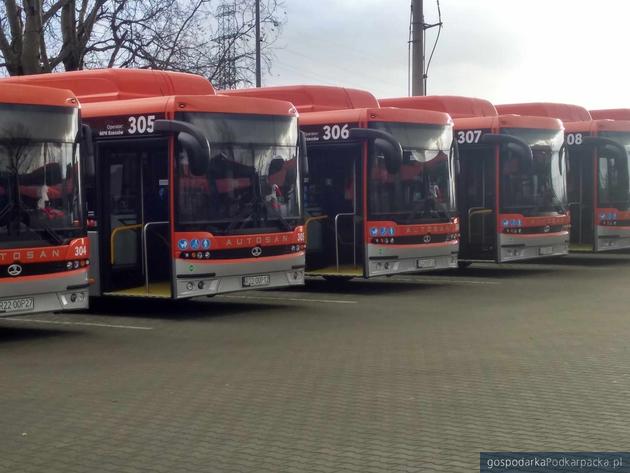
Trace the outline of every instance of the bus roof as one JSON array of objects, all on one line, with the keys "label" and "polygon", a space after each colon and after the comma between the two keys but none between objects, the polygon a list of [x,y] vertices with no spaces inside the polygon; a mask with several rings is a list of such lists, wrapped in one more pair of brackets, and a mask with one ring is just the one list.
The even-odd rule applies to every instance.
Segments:
[{"label": "bus roof", "polygon": [[611,131],[626,132],[630,132],[630,120],[621,120],[602,119],[598,120],[594,120],[575,122],[569,122],[565,123],[566,132],[569,133],[579,133],[578,132],[596,135],[600,132]]},{"label": "bus roof", "polygon": [[615,109],[610,109],[590,110],[590,113],[593,119],[603,119],[626,120],[630,120],[630,109],[626,108],[619,108]]},{"label": "bus roof", "polygon": [[318,124],[351,122],[364,123],[371,121],[394,121],[423,124],[446,125],[452,123],[447,114],[430,111],[411,110],[403,111],[392,108],[381,108],[377,100],[371,93],[361,90],[341,87],[325,86],[298,85],[222,91],[220,92],[232,96],[261,97],[287,100],[294,104],[300,115],[302,124]]},{"label": "bus roof", "polygon": [[447,113],[453,118],[476,117],[489,117],[498,115],[497,111],[493,105],[487,100],[478,98],[458,96],[439,96],[421,96],[379,99],[380,105],[384,107],[393,107],[430,110]]},{"label": "bus roof", "polygon": [[315,125],[356,123],[359,126],[367,124],[369,122],[392,122],[431,125],[444,126],[452,125],[452,121],[449,115],[443,113],[426,111],[423,114],[416,110],[393,108],[366,108],[324,111],[320,112],[304,113],[300,114],[300,125]]},{"label": "bus roof", "polygon": [[375,97],[369,92],[357,89],[329,86],[307,85],[296,85],[292,86],[283,86],[230,90],[220,91],[221,95],[259,97],[291,101],[300,113],[361,108],[378,108],[379,104]]},{"label": "bus roof", "polygon": [[290,116],[297,116],[297,112],[291,103],[276,100],[258,99],[252,99],[244,97],[231,97],[216,95],[178,95],[163,97],[152,97],[137,99],[132,99],[121,102],[96,102],[83,105],[82,112],[84,118],[88,118],[115,116],[138,115],[149,113],[164,113],[187,112],[265,115]]},{"label": "bus roof", "polygon": [[17,84],[3,84],[0,88],[0,104],[13,104],[36,105],[71,107],[79,107],[79,102],[73,93],[68,90]]},{"label": "bus roof", "polygon": [[146,69],[99,69],[79,71],[33,75],[0,79],[3,82],[7,82],[52,87],[72,90],[77,98],[83,103],[124,100],[147,97],[181,95],[215,95],[215,90],[207,79],[201,76],[184,73]]},{"label": "bus roof", "polygon": [[498,112],[504,114],[516,114],[534,116],[540,116],[557,118],[565,122],[587,121],[592,119],[590,113],[583,107],[571,104],[538,102],[536,103],[520,103],[496,105]]},{"label": "bus roof", "polygon": [[510,128],[544,129],[553,130],[563,130],[563,123],[559,120],[554,118],[546,117],[511,115],[502,115],[493,117],[481,117],[459,118],[454,120],[454,126],[455,130],[481,129],[489,129],[493,132],[500,132],[501,129]]}]

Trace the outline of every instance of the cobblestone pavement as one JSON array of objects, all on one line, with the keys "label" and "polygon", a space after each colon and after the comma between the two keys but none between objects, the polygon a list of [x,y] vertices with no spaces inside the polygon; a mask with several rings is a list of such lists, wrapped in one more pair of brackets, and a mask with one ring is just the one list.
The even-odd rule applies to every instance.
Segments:
[{"label": "cobblestone pavement", "polygon": [[0,319],[0,472],[362,472],[478,471],[480,450],[627,450],[630,443],[630,289],[630,255],[586,255],[531,264],[474,266],[465,271],[352,282],[337,287],[314,279],[305,290],[247,293],[175,304],[117,301],[100,304],[92,314],[42,315]]}]

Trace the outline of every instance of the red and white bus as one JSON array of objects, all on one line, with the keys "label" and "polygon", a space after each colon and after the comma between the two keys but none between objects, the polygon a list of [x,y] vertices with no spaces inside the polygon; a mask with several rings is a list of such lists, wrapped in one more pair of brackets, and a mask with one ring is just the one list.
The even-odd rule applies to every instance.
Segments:
[{"label": "red and white bus", "polygon": [[0,86],[0,316],[87,308],[88,302],[88,286],[89,244],[86,231],[82,182],[84,170],[80,163],[80,144],[82,136],[79,103],[70,91],[9,84]]},{"label": "red and white bus", "polygon": [[630,248],[630,170],[628,150],[630,150],[630,115],[617,111],[593,112],[599,119],[591,120],[591,115],[585,108],[575,105],[551,103],[501,104],[497,108],[507,113],[524,113],[561,119],[564,123],[569,166],[568,177],[568,196],[572,222],[571,237],[571,250],[576,251],[592,251],[597,252]]},{"label": "red and white bus", "polygon": [[540,102],[515,104],[496,105],[506,113],[525,113],[533,115],[558,118],[564,122],[566,144],[569,151],[568,191],[569,205],[571,212],[571,251],[591,251],[595,252],[630,248],[630,172],[628,164],[628,150],[630,146],[630,121],[605,119],[593,120],[591,114],[582,106],[569,104]]},{"label": "red and white bus", "polygon": [[459,242],[459,224],[455,215],[453,126],[450,117],[443,113],[380,107],[374,96],[368,92],[338,87],[310,86],[291,86],[227,91],[230,96],[267,98],[287,100],[294,104],[300,113],[300,128],[305,133],[308,151],[309,175],[305,190],[307,241],[306,274],[331,279],[380,276],[456,267]]},{"label": "red and white bus", "polygon": [[94,250],[92,295],[180,298],[211,295],[253,288],[301,285],[304,281],[304,241],[301,182],[303,178],[296,109],[289,103],[281,101],[217,96],[207,80],[198,76],[147,70],[97,70],[27,77],[16,80],[72,88],[83,105],[83,120],[93,131],[96,160],[96,177],[87,183],[90,235]]},{"label": "red and white bus", "polygon": [[492,261],[500,263],[549,256],[566,255],[568,251],[570,221],[567,207],[564,139],[562,123],[556,119],[526,116],[500,115],[489,101],[474,98],[451,96],[432,96],[428,97],[411,97],[380,100],[381,105],[435,110],[449,113],[453,117],[461,167],[457,182],[457,206],[461,220],[462,233],[460,254],[461,266],[477,261]]}]

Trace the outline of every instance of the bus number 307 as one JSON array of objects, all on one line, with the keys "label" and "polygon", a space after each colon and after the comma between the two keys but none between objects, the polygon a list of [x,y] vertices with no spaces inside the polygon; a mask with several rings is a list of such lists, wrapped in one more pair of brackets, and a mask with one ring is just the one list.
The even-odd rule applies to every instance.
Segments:
[{"label": "bus number 307", "polygon": [[154,127],[155,115],[150,115],[146,116],[132,116],[128,118],[129,126],[127,132],[130,134],[136,134],[153,133]]},{"label": "bus number 307", "polygon": [[468,130],[464,131],[457,131],[457,144],[470,144],[479,143],[482,134],[482,130]]}]

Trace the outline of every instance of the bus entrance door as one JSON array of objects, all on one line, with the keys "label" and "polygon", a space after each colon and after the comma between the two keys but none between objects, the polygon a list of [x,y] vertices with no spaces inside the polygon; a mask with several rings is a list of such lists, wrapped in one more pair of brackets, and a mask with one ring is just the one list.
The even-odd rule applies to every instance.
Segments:
[{"label": "bus entrance door", "polygon": [[329,277],[364,277],[364,252],[360,197],[361,193],[361,145],[345,144],[333,147],[313,147],[309,152],[309,158],[312,163],[306,193],[306,210],[308,215],[306,220],[307,242],[307,253],[306,257],[307,273]]},{"label": "bus entrance door", "polygon": [[460,190],[457,197],[461,218],[461,227],[460,260],[494,260],[496,256],[497,241],[496,218],[496,177],[494,148],[483,147],[475,148],[463,151],[460,157],[461,172],[459,177],[460,181]]},{"label": "bus entrance door", "polygon": [[106,143],[99,146],[99,161],[104,179],[102,190],[104,216],[103,241],[107,242],[104,253],[106,264],[102,265],[103,293],[107,295],[149,297],[172,297],[170,243],[167,140],[143,140],[142,143],[124,142],[114,144]]},{"label": "bus entrance door", "polygon": [[571,146],[569,150],[569,170],[567,178],[567,191],[571,218],[570,251],[593,251],[595,239],[594,204],[594,173],[593,150],[586,146]]}]

